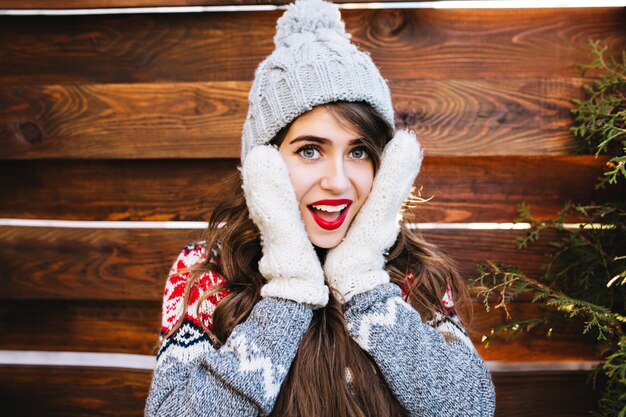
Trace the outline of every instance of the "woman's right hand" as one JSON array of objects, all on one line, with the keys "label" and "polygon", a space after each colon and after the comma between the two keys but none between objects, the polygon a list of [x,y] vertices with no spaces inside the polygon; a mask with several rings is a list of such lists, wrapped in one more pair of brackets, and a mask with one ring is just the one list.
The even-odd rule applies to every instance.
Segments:
[{"label": "woman's right hand", "polygon": [[302,220],[295,193],[285,161],[278,150],[274,146],[267,145],[254,147],[245,158],[242,168],[243,188],[251,219],[260,230],[263,255],[259,263],[259,272],[269,281],[261,289],[261,297],[275,297],[288,299],[305,304],[312,308],[324,307],[328,301],[328,288],[324,283],[324,272],[312,244],[307,235]]}]

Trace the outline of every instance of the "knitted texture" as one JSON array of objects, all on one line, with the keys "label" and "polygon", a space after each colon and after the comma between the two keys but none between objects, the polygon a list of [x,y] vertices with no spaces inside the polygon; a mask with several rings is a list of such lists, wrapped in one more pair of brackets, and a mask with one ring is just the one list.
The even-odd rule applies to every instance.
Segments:
[{"label": "knitted texture", "polygon": [[367,291],[382,283],[389,282],[389,274],[384,269],[385,261],[384,252],[394,244],[400,229],[402,203],[407,197],[421,166],[423,155],[422,149],[413,132],[400,129],[386,146],[381,159],[381,166],[377,173],[369,196],[350,227],[344,240],[336,247],[329,251],[324,266],[324,270],[330,286],[338,291],[345,303],[356,294]]},{"label": "knitted texture", "polygon": [[[207,251],[205,240],[188,243],[179,254],[170,269],[164,292],[162,308],[162,325],[160,333],[160,339],[163,343],[156,356],[159,362],[165,357],[174,356],[181,362],[189,362],[210,346],[216,347],[203,328],[202,324],[211,331],[213,327],[212,315],[217,305],[230,291],[225,289],[206,298],[200,306],[199,301],[202,294],[214,286],[223,286],[227,283],[221,275],[213,271],[203,273],[190,291],[190,296],[186,307],[183,298],[186,285],[190,275],[188,269],[196,264],[203,263],[209,255],[214,263],[220,265],[220,258],[217,250]],[[424,322],[449,338],[455,338],[462,341],[469,347],[474,348],[455,306],[451,289],[449,286],[441,299],[440,310],[435,312],[434,318]],[[413,273],[409,273],[407,277],[407,284],[402,289],[402,299],[408,301],[408,286],[414,279]],[[182,325],[170,338],[164,338],[180,320]],[[199,304],[199,315],[197,308]]]},{"label": "knitted texture", "polygon": [[458,340],[447,342],[441,334],[431,327],[421,322],[420,315],[409,304],[402,300],[400,288],[390,282],[379,286],[370,291],[356,295],[347,305],[345,316],[350,335],[376,362],[395,397],[411,416],[448,417],[489,417],[495,414],[495,391],[488,368],[475,349]]},{"label": "knitted texture", "polygon": [[249,96],[249,108],[243,128],[241,158],[243,162],[251,148],[268,143],[280,129],[317,105],[338,101],[365,101],[375,109],[394,127],[394,116],[389,87],[368,53],[357,49],[350,41],[351,35],[347,33],[337,6],[323,0],[298,0],[287,6],[287,10],[278,21],[276,34],[274,38],[275,50],[257,67]]},{"label": "knitted texture", "polygon": [[328,288],[324,283],[324,274],[318,258],[304,228],[295,192],[291,183],[287,166],[278,150],[271,146],[259,146],[252,150],[243,164],[242,173],[245,198],[251,218],[260,230],[263,255],[259,263],[259,272],[269,281],[261,288],[261,296],[284,298],[306,304],[313,308],[324,307],[328,301]]},{"label": "knitted texture", "polygon": [[[225,289],[210,296],[200,303],[200,297],[211,287],[225,284],[225,280],[218,274],[214,272],[206,272],[198,279],[190,290],[187,305],[184,304],[184,294],[190,274],[188,268],[205,260],[208,255],[205,246],[205,242],[192,242],[185,246],[171,267],[163,294],[162,315],[162,321],[159,341],[163,342],[157,354],[157,360],[160,361],[163,356],[163,352],[168,351],[168,356],[175,356],[179,361],[188,362],[214,344],[202,327],[213,330],[212,316],[216,306],[229,292]],[[170,338],[164,338],[178,322],[182,322],[179,328]],[[218,253],[214,250],[210,255],[214,262],[218,262]]]},{"label": "knitted texture", "polygon": [[253,416],[269,414],[273,408],[281,386],[291,365],[302,337],[312,320],[312,311],[303,305],[289,300],[268,297],[258,302],[245,322],[237,325],[224,345],[217,350],[207,346],[195,357],[185,361],[167,351],[163,353],[155,369],[145,409],[145,416]]},{"label": "knitted texture", "polygon": [[[161,350],[153,376],[145,409],[145,416],[212,416],[249,417],[266,415],[272,410],[301,340],[312,319],[312,311],[299,303],[277,298],[266,298],[257,303],[246,320],[235,327],[224,346],[218,349],[207,343],[193,348],[171,343]],[[346,305],[345,317],[351,336],[376,362],[395,396],[412,416],[447,416],[492,417],[495,405],[495,392],[488,369],[472,345],[456,340],[446,341],[440,332],[420,319],[420,315],[402,300],[407,295],[395,284],[387,283],[355,296]],[[172,267],[168,282],[184,273],[184,269],[207,258],[205,241],[187,245]],[[442,311],[453,311],[451,293],[447,292],[442,301]],[[168,314],[170,302],[182,298],[175,297],[164,299],[163,314]],[[459,335],[464,333],[456,319],[446,319],[449,326],[458,329]],[[181,326],[172,338],[182,341],[187,330]],[[216,273],[212,273],[217,285],[225,281]],[[346,368],[346,384],[350,386],[351,373]],[[195,319],[186,324],[197,330]],[[189,354],[181,355],[180,350],[189,349]],[[212,298],[211,305],[222,298]]]}]

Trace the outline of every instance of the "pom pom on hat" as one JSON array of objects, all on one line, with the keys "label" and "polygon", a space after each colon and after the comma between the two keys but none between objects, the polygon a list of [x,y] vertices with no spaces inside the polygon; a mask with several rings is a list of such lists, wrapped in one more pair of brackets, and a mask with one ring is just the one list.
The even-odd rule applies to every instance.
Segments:
[{"label": "pom pom on hat", "polygon": [[287,11],[278,19],[274,39],[275,47],[280,47],[284,46],[289,47],[291,43],[289,38],[296,34],[297,38],[300,34],[307,33],[316,34],[330,30],[335,32],[343,38],[347,40],[351,38],[350,34],[346,33],[344,23],[341,19],[340,13],[336,5],[323,0],[298,0],[287,6]]}]

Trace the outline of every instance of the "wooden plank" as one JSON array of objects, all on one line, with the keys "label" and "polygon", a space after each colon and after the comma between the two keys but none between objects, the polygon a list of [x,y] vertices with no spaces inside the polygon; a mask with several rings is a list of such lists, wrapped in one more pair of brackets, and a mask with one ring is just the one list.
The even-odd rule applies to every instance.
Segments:
[{"label": "wooden plank", "polygon": [[[2,365],[0,369],[0,397],[3,403],[3,410],[11,416],[141,416],[151,379],[151,372],[145,371],[72,367],[56,367],[16,366]],[[556,372],[504,373],[494,372],[492,376],[496,390],[496,417],[520,417],[543,416],[583,417],[588,415],[587,410],[592,409],[597,396],[587,381],[589,372]]]},{"label": "wooden plank", "polygon": [[6,161],[0,164],[0,217],[57,219],[70,220],[118,220],[147,221],[208,220],[208,215],[219,201],[231,194],[233,190],[226,190],[223,183],[224,177],[234,173],[239,160],[219,160],[210,161],[198,160],[84,161]]},{"label": "wooden plank", "polygon": [[[186,243],[196,240],[201,236],[202,230],[141,229],[99,229],[24,227],[2,226],[0,233],[0,299],[80,299],[103,300],[160,300],[162,296],[163,281],[171,264]],[[556,231],[546,231],[540,241],[525,250],[516,250],[516,237],[525,235],[525,230],[464,230],[422,230],[425,239],[437,245],[457,260],[466,277],[476,274],[474,263],[488,259],[506,264],[514,263],[530,276],[539,276],[546,254],[550,249],[547,240],[557,238]]]},{"label": "wooden plank", "polygon": [[[5,300],[0,305],[0,332],[11,337],[0,338],[0,350],[32,350],[124,353],[156,355],[154,348],[157,341],[161,323],[161,301],[37,300]],[[487,350],[481,342],[482,334],[488,334],[493,326],[505,322],[505,315],[501,308],[487,312],[481,304],[475,302],[471,337],[481,356],[486,360],[525,362],[536,361],[580,361],[600,359],[591,340],[579,337],[583,327],[580,322],[568,321],[570,326],[555,327],[548,338],[545,331],[534,330],[510,340],[503,338],[491,343]],[[539,316],[539,305],[517,301],[510,306],[511,315],[517,319],[531,319]]]},{"label": "wooden plank", "polygon": [[[5,161],[0,164],[0,218],[79,220],[178,221],[183,220],[206,221],[217,203],[232,193],[223,183],[225,177],[236,172],[239,159],[219,159],[208,161],[200,160],[77,161],[73,160]],[[414,219],[418,222],[512,222],[517,216],[516,206],[522,201],[531,206],[531,214],[542,218],[554,216],[568,199],[574,202],[607,201],[625,197],[626,190],[614,187],[594,192],[593,187],[603,170],[607,155],[596,159],[592,156],[503,157],[432,157],[427,154],[415,185],[423,198],[431,198],[430,202],[418,205]]]},{"label": "wooden plank", "polygon": [[565,417],[584,417],[589,416],[589,410],[597,410],[595,405],[598,398],[598,393],[588,381],[589,372],[581,371],[568,373],[550,372],[508,373],[493,372],[492,377],[496,391],[496,417],[532,417],[536,416]]},{"label": "wooden plank", "polygon": [[[16,301],[4,300],[0,305],[0,329],[8,336],[0,339],[0,350],[29,350],[126,353],[152,355],[156,353],[153,349],[158,339],[161,323],[161,301],[142,301],[56,300],[22,300]],[[161,288],[165,285],[164,277]]]},{"label": "wooden plank", "polygon": [[[128,83],[182,81],[250,81],[260,61],[274,49],[273,40],[276,21],[283,11],[258,12],[84,16],[0,16],[0,85],[29,84]],[[571,8],[567,9],[347,10],[342,13],[348,30],[354,35],[353,39],[370,52],[385,78],[393,80],[469,78],[473,79],[512,78],[575,77],[579,72],[571,65],[590,62],[591,58],[587,41],[589,37],[603,41],[617,54],[626,47],[625,8]]]},{"label": "wooden plank", "polygon": [[575,148],[575,143],[569,130],[572,124],[571,111],[573,107],[572,99],[582,98],[582,80],[578,78],[538,77],[534,78],[514,78],[502,73],[495,78],[475,79],[475,74],[463,74],[459,78],[443,80],[431,79],[392,80],[389,85],[393,94],[396,124],[402,128],[409,128],[416,131],[429,156],[445,156],[560,155],[571,154]]},{"label": "wooden plank", "polygon": [[[240,152],[241,132],[248,106],[247,99],[250,81],[236,82],[62,85],[22,86],[0,86],[0,141],[5,145],[0,148],[0,159],[78,158],[83,159],[110,158],[118,159],[169,158],[239,158]],[[523,79],[506,77],[494,79],[402,80],[391,82],[398,128],[411,128],[417,132],[429,156],[536,155],[560,155],[573,153],[576,144],[570,135],[572,99],[582,97],[581,78],[555,78]]]},{"label": "wooden plank", "polygon": [[3,414],[14,417],[23,416],[142,416],[145,403],[150,384],[152,371],[143,370],[48,366],[44,367],[32,366],[20,366],[0,365],[0,399],[3,403]]},{"label": "wooden plank", "polygon": [[[187,241],[194,241],[193,235],[199,234],[200,230],[130,229],[80,229],[0,227],[0,274],[2,278],[0,297],[4,299],[73,299],[112,300],[158,300],[162,298],[163,284],[169,268]],[[28,262],[24,262],[26,254],[31,258]]]},{"label": "wooden plank", "polygon": [[[540,325],[528,332],[525,331],[513,338],[501,333],[495,341],[491,341],[487,347],[482,341],[482,336],[490,334],[491,329],[499,325],[507,323],[506,314],[502,308],[494,308],[497,302],[490,303],[490,312],[486,311],[484,305],[475,300],[473,304],[473,317],[467,328],[471,338],[480,355],[486,360],[510,362],[563,361],[592,361],[601,360],[601,355],[597,353],[595,335],[587,334],[583,335],[584,321],[579,318],[567,318],[558,324],[551,327]],[[506,307],[514,320],[526,320],[539,318],[546,309],[540,305],[526,302],[515,302]]]},{"label": "wooden plank", "polygon": [[200,83],[52,86],[9,87],[0,89],[0,139],[6,144],[0,152],[0,158],[174,158],[237,157],[240,152],[241,132],[247,108],[247,92],[251,83],[222,82],[218,83]]}]

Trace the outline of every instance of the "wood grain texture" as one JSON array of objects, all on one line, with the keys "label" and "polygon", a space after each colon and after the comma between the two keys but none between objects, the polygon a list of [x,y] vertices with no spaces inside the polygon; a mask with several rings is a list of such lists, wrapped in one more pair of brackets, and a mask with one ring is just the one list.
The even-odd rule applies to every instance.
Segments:
[{"label": "wood grain texture", "polygon": [[104,300],[158,300],[162,299],[163,283],[169,269],[187,241],[194,241],[199,231],[152,229],[85,229],[25,228],[1,227],[0,232],[0,261],[1,288],[7,290],[0,297],[7,299],[81,299]]},{"label": "wood grain texture", "polygon": [[[161,301],[71,300],[4,300],[0,305],[0,332],[11,337],[0,338],[0,350],[29,350],[124,353],[154,355],[161,324]],[[510,361],[516,362],[600,360],[589,335],[581,336],[582,322],[576,320],[554,327],[549,338],[545,328],[538,328],[513,338],[502,338],[490,343],[487,349],[481,342],[482,335],[489,334],[492,327],[505,322],[506,317],[501,308],[487,313],[481,303],[473,304],[474,316],[470,325],[472,329],[470,336],[481,356],[487,360]],[[509,308],[514,319],[527,319],[539,317],[540,309],[539,305],[523,302],[515,302]]]},{"label": "wood grain texture", "polygon": [[12,417],[25,416],[90,416],[142,416],[150,384],[152,372],[144,370],[49,366],[44,367],[0,365],[0,399],[3,404],[3,415]]},{"label": "wood grain texture", "polygon": [[[24,227],[2,226],[0,232],[0,299],[80,299],[103,300],[160,300],[162,296],[163,281],[171,265],[186,243],[196,240],[201,236],[202,230],[142,229],[99,229]],[[516,248],[516,237],[525,236],[525,230],[423,230],[421,235],[457,260],[465,277],[476,276],[475,264],[488,259],[505,264],[513,263],[532,278],[541,274],[541,267],[550,248],[548,241],[557,238],[556,231],[547,230],[535,244],[522,250]]]},{"label": "wood grain texture", "polygon": [[[151,355],[157,354],[153,349],[158,339],[161,323],[161,301],[134,301],[62,300],[22,300],[16,301],[4,300],[0,306],[0,330],[11,337],[0,338],[0,350],[29,350],[125,353]],[[165,286],[165,278],[162,279],[161,288]]]},{"label": "wood grain texture", "polygon": [[[5,415],[13,417],[22,416],[142,416],[151,378],[151,372],[147,371],[79,367],[71,368],[52,366],[46,367],[1,365],[0,370],[0,397]],[[534,416],[579,417],[587,416],[597,395],[591,384],[587,383],[589,372],[561,372],[501,373],[495,372],[492,376],[496,390],[496,417],[527,417]]]},{"label": "wood grain texture", "polygon": [[[0,141],[4,144],[0,149],[0,159],[67,159],[238,158],[240,154],[241,132],[248,106],[247,99],[250,81],[236,82],[158,83],[19,86],[0,86]],[[416,131],[429,156],[539,155],[560,155],[573,153],[576,144],[570,133],[572,100],[582,97],[582,80],[578,78],[498,78],[485,80],[450,79],[444,80],[415,79],[391,81],[397,127]]]},{"label": "wood grain texture", "polygon": [[[5,161],[0,164],[0,217],[30,219],[151,221],[207,221],[214,207],[223,199],[232,195],[232,190],[226,188],[225,177],[237,174],[238,159],[219,159],[209,161],[199,160],[77,161],[71,160]],[[592,201],[599,202],[625,197],[626,190],[615,187],[594,192],[593,186],[601,175],[608,156],[587,156],[489,157],[425,157],[420,173],[415,183],[417,192],[430,201],[417,205],[412,218],[417,222],[512,222],[517,216],[517,205],[523,202],[531,206],[531,213],[540,218],[555,216],[566,200],[583,203]]]},{"label": "wood grain texture", "polygon": [[247,92],[251,83],[222,82],[218,83],[204,83],[97,85],[14,87],[0,88],[0,140],[5,144],[0,152],[0,158],[118,158],[122,159],[236,157],[240,154],[241,131],[247,109]]},{"label": "wood grain texture", "polygon": [[493,373],[492,377],[496,391],[496,417],[524,417],[539,416],[562,417],[578,417],[589,416],[589,410],[597,410],[595,403],[598,397],[598,390],[594,390],[592,383],[588,381],[590,373],[581,371],[579,372],[570,372],[566,374],[555,372],[503,373]]},{"label": "wood grain texture", "polygon": [[[123,83],[181,81],[250,81],[260,61],[274,49],[273,40],[276,21],[282,12],[201,13],[172,15],[156,14],[112,16],[0,16],[0,85],[30,84]],[[342,15],[355,42],[370,53],[386,79],[392,80],[421,79],[455,79],[574,77],[579,73],[572,65],[591,61],[587,38],[600,39],[613,50],[622,51],[626,45],[625,8],[592,8],[588,9],[378,10],[346,10]]]}]

